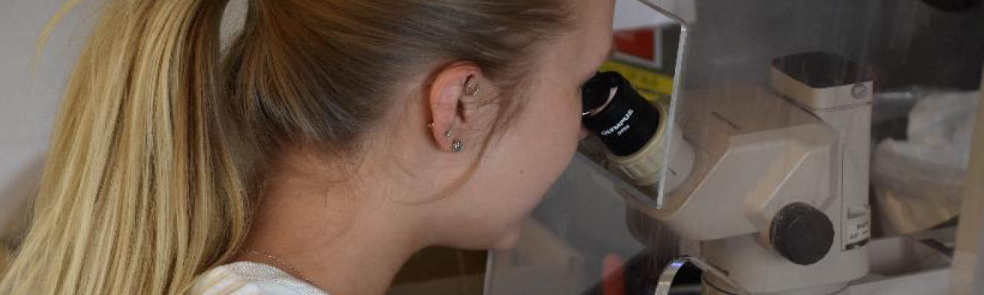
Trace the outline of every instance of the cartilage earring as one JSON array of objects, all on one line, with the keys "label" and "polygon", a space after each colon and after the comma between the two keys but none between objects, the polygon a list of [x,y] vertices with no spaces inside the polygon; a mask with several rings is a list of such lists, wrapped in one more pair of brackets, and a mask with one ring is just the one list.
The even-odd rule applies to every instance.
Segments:
[{"label": "cartilage earring", "polygon": [[470,76],[466,82],[465,89],[465,93],[469,96],[476,96],[480,91],[480,85],[475,76]]},{"label": "cartilage earring", "polygon": [[434,130],[432,129],[435,127],[435,123],[431,122],[433,123],[431,123],[427,125],[428,129]]},{"label": "cartilage earring", "polygon": [[454,140],[451,146],[451,151],[455,153],[458,153],[462,151],[463,149],[463,145],[461,141],[459,140]]}]

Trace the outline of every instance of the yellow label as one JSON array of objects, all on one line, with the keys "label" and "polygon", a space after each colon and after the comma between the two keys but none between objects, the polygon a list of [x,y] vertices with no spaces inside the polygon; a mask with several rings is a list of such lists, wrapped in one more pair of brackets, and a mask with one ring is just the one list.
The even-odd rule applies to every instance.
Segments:
[{"label": "yellow label", "polygon": [[655,102],[661,97],[668,97],[672,95],[673,81],[673,77],[639,67],[616,61],[609,60],[600,67],[600,71],[614,71],[623,75],[641,95],[651,102]]}]

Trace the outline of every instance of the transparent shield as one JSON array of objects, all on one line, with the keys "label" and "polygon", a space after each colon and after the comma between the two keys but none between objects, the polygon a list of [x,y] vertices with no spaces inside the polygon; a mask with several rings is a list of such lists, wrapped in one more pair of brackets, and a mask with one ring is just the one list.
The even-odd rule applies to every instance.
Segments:
[{"label": "transparent shield", "polygon": [[[596,137],[585,140],[572,166],[533,215],[517,249],[495,252],[489,260],[486,294],[656,294],[664,268],[676,258],[690,256],[699,270],[678,271],[668,294],[948,294],[951,270],[964,272],[971,267],[951,268],[960,231],[968,241],[981,234],[980,227],[960,222],[980,223],[979,211],[966,208],[978,204],[967,198],[980,180],[975,174],[974,132],[982,120],[978,119],[982,66],[984,62],[984,9],[979,1],[907,0],[762,0],[622,1],[618,4],[629,8],[616,16],[616,38],[616,48],[620,50],[602,70],[620,72],[645,99],[660,110],[661,131],[652,153],[660,156],[658,174],[640,173],[625,157],[614,157]],[[954,275],[973,278],[973,272]],[[968,246],[971,257],[980,257]]]}]

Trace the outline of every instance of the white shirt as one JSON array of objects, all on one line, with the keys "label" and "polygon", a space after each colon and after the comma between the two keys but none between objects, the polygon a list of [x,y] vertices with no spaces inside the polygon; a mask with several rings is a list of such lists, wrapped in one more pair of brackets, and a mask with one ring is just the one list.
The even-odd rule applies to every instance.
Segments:
[{"label": "white shirt", "polygon": [[320,289],[292,276],[281,270],[269,265],[252,262],[237,262],[217,267],[199,276],[188,294],[198,295],[330,295]]}]

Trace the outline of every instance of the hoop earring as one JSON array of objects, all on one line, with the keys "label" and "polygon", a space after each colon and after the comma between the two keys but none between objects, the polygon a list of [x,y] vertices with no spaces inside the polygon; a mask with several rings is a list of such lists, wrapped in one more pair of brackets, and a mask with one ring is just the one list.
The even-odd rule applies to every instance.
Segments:
[{"label": "hoop earring", "polygon": [[469,96],[477,96],[481,89],[479,82],[476,79],[474,75],[470,76],[466,82],[465,87],[465,93]]}]

